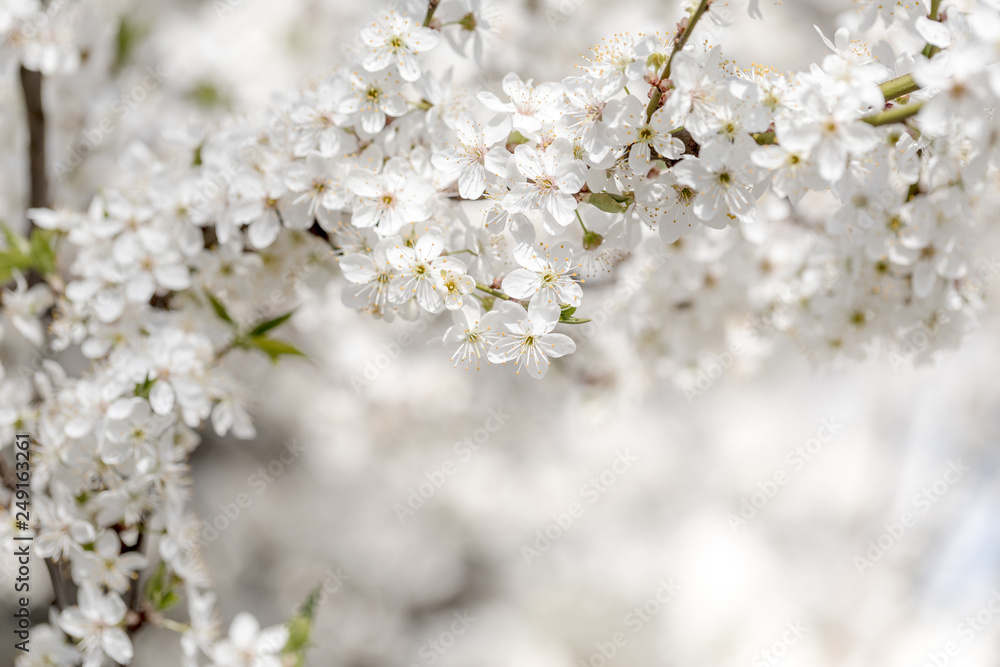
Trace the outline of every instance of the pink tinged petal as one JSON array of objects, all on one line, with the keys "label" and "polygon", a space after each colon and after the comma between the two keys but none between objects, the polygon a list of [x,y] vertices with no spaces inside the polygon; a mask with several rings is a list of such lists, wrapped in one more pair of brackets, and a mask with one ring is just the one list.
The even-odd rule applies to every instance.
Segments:
[{"label": "pink tinged petal", "polygon": [[541,285],[541,279],[537,273],[524,269],[518,269],[513,271],[505,277],[502,283],[502,288],[505,293],[510,296],[517,299],[527,299],[535,295],[538,291]]}]

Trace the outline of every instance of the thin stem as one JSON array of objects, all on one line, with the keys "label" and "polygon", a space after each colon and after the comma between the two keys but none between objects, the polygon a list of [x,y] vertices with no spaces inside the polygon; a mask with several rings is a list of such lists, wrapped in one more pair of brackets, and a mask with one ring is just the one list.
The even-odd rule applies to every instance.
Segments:
[{"label": "thin stem", "polygon": [[42,100],[42,76],[40,72],[27,69],[23,65],[20,69],[20,80],[23,93],[28,125],[29,137],[30,208],[49,207],[48,180],[46,166],[46,151],[45,118]]},{"label": "thin stem", "polygon": [[[940,0],[931,0],[931,6],[928,18],[933,21],[939,21],[940,19],[939,13],[940,5]],[[939,49],[935,46],[929,43],[927,43],[922,51],[923,55],[929,58],[933,56]]]},{"label": "thin stem", "polygon": [[887,103],[892,100],[917,91],[921,88],[914,80],[911,74],[907,74],[882,83],[879,86]]},{"label": "thin stem", "polygon": [[[659,80],[669,79],[671,72],[672,62],[676,54],[684,48],[697,23],[708,9],[711,0],[701,0],[689,18],[688,25],[675,38],[675,44],[660,76]],[[649,122],[653,114],[657,110],[663,92],[658,86],[654,91],[646,110],[647,123]]]},{"label": "thin stem", "polygon": [[428,5],[428,9],[423,22],[423,26],[425,27],[429,26],[434,14],[440,3],[440,0],[429,0]]},{"label": "thin stem", "polygon": [[585,225],[579,212],[578,208],[575,212],[582,229],[583,229],[584,234],[585,234],[589,233]]},{"label": "thin stem", "polygon": [[500,291],[486,285],[476,282],[476,288],[493,296],[508,301],[513,300],[509,296]]},{"label": "thin stem", "polygon": [[895,107],[883,112],[867,115],[860,119],[873,126],[879,126],[903,122],[909,118],[917,114],[923,105],[922,101],[914,103]]}]

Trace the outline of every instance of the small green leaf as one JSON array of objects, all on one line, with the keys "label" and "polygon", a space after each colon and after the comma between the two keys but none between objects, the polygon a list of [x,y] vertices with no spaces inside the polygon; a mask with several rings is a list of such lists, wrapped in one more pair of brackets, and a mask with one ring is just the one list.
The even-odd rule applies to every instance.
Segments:
[{"label": "small green leaf", "polygon": [[145,596],[156,611],[163,611],[175,605],[181,599],[175,591],[175,587],[183,581],[174,574],[169,572],[165,562],[161,561],[154,574],[147,582],[145,588]]},{"label": "small green leaf", "polygon": [[511,132],[508,138],[507,143],[514,146],[523,144],[527,143],[529,139],[516,130]]},{"label": "small green leaf", "polygon": [[577,309],[577,307],[567,305],[562,307],[561,312],[561,317],[571,317]]},{"label": "small green leaf", "polygon": [[606,193],[602,192],[600,193],[592,193],[587,200],[590,204],[603,211],[611,213],[622,213],[626,211],[628,207],[627,199],[619,202],[619,197]]},{"label": "small green leaf", "polygon": [[294,314],[295,310],[292,311],[268,321],[259,324],[247,334],[252,338],[261,336],[269,331],[278,327],[283,324]]},{"label": "small green leaf", "polygon": [[221,302],[209,292],[205,290],[205,294],[217,316],[225,322],[235,327],[235,323]]},{"label": "small green leaf", "polygon": [[151,389],[156,380],[150,378],[147,373],[145,380],[141,383],[137,383],[134,390],[134,395],[148,400]]},{"label": "small green leaf", "polygon": [[277,363],[281,356],[295,356],[306,357],[307,355],[289,343],[277,339],[265,338],[249,338],[246,345],[259,349],[269,356],[273,363]]},{"label": "small green leaf", "polygon": [[287,623],[289,637],[282,651],[284,655],[293,657],[295,666],[300,667],[304,664],[306,650],[310,645],[310,638],[313,622],[321,588],[320,586],[316,586],[301,604],[297,613]]},{"label": "small green leaf", "polygon": [[56,264],[56,259],[52,244],[53,233],[49,230],[39,228],[35,228],[32,232],[29,243],[31,248],[31,258],[33,267],[37,269],[42,275],[50,275],[55,272]]}]

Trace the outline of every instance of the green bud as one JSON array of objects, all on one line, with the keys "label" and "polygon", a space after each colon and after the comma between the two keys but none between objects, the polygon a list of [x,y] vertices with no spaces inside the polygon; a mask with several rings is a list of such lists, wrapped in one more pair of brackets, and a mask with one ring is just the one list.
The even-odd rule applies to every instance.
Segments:
[{"label": "green bud", "polygon": [[477,22],[474,13],[470,12],[464,16],[458,22],[462,29],[466,30],[471,32],[475,30],[477,26]]},{"label": "green bud", "polygon": [[585,250],[593,250],[601,246],[603,242],[603,238],[601,235],[589,230],[584,233],[583,240],[583,246]]}]

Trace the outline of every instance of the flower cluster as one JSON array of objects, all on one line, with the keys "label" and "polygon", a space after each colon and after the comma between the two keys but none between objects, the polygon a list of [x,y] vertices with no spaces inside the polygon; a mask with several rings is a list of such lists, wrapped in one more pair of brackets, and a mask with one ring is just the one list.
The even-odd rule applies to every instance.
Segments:
[{"label": "flower cluster", "polygon": [[[1000,11],[987,3],[966,13],[939,4],[905,13],[897,3],[867,3],[894,38],[873,51],[838,29],[825,58],[807,71],[789,74],[728,62],[707,27],[726,15],[710,0],[695,1],[673,35],[617,36],[597,47],[579,74],[556,82],[536,82],[508,73],[497,90],[468,94],[427,59],[444,42],[479,59],[493,34],[490,6],[476,0],[448,0],[387,8],[359,31],[347,63],[298,96],[206,132],[177,133],[163,155],[136,148],[128,184],[97,193],[88,210],[34,208],[27,215],[37,229],[29,240],[7,235],[14,286],[3,293],[3,315],[26,344],[56,352],[77,347],[93,365],[77,378],[48,358],[29,377],[0,377],[0,435],[5,443],[15,427],[29,424],[40,440],[35,477],[38,552],[65,570],[80,595],[46,629],[49,654],[60,664],[131,661],[130,629],[160,613],[182,588],[191,621],[179,627],[188,664],[275,665],[289,638],[280,627],[261,631],[253,618],[237,616],[228,639],[219,639],[208,575],[199,555],[199,521],[187,507],[188,457],[204,424],[245,439],[255,434],[240,386],[225,369],[232,351],[260,351],[273,359],[301,352],[271,334],[291,316],[288,308],[318,275],[336,281],[328,257],[337,258],[344,304],[377,318],[410,320],[450,312],[453,323],[442,336],[457,367],[505,364],[540,379],[554,359],[571,354],[592,310],[582,285],[607,285],[630,255],[655,256],[655,271],[625,297],[654,324],[636,337],[681,367],[748,322],[768,321],[768,333],[783,332],[816,356],[858,355],[871,345],[933,322],[937,349],[961,338],[978,304],[977,251],[997,189],[996,120],[987,112],[1000,98]],[[50,73],[69,68],[79,52],[62,41],[59,21],[24,36],[49,13],[36,1],[0,5],[0,35],[24,67]],[[140,615],[133,580],[156,562],[153,597]],[[921,53],[894,52],[891,44],[927,44]]]}]

